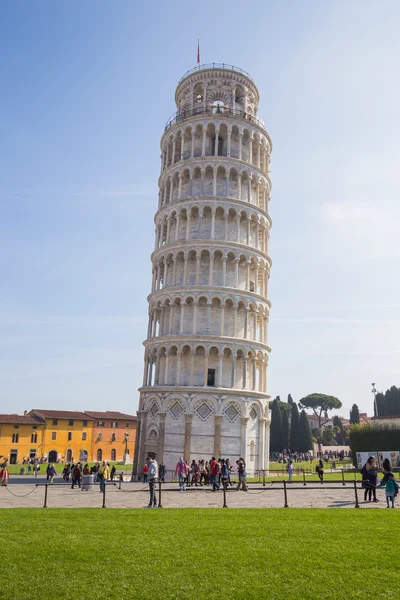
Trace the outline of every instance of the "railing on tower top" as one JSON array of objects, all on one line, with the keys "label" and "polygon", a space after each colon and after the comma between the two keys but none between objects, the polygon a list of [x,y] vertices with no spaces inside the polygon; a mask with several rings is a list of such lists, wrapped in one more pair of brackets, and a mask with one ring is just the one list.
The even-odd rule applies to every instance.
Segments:
[{"label": "railing on tower top", "polygon": [[203,64],[193,68],[185,73],[181,78],[178,83],[178,85],[189,75],[198,71],[210,69],[214,69],[214,68],[227,70],[234,71],[242,74],[249,78],[253,83],[255,83],[252,77],[247,72],[242,69],[235,66],[223,63],[209,63],[207,64]]},{"label": "railing on tower top", "polygon": [[193,116],[207,114],[219,114],[232,115],[241,117],[266,129],[264,121],[259,117],[257,117],[238,108],[234,108],[227,106],[212,105],[204,107],[205,106],[198,107],[188,110],[178,111],[171,116],[168,120],[165,127],[165,131],[173,125]]}]

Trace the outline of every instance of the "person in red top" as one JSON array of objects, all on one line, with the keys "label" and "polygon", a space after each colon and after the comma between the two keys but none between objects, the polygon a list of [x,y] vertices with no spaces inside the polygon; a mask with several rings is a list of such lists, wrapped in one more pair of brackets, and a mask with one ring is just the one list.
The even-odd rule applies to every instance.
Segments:
[{"label": "person in red top", "polygon": [[143,468],[143,483],[146,483],[146,485],[148,481],[148,477],[149,467],[147,463],[146,462]]},{"label": "person in red top", "polygon": [[210,467],[211,483],[213,488],[213,492],[219,489],[219,485],[217,482],[219,468],[218,470],[218,464],[214,456],[211,460]]}]

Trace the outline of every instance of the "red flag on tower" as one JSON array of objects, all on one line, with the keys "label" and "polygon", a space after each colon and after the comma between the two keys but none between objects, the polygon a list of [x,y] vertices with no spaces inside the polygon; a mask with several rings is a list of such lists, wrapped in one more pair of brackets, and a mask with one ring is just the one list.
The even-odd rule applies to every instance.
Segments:
[{"label": "red flag on tower", "polygon": [[197,59],[197,63],[200,64],[200,48],[199,41],[198,39],[198,44]]}]

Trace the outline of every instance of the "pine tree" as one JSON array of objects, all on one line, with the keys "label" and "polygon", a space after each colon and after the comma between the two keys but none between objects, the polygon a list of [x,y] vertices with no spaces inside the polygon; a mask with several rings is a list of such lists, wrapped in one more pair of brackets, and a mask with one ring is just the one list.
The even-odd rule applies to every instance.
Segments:
[{"label": "pine tree", "polygon": [[282,430],[281,449],[283,450],[287,450],[289,446],[289,427],[288,412],[285,408],[282,411]]},{"label": "pine tree", "polygon": [[338,445],[344,445],[345,443],[345,434],[343,426],[342,421],[336,414],[333,418],[333,425],[337,432],[336,435],[336,441]]},{"label": "pine tree", "polygon": [[360,422],[360,416],[359,409],[357,405],[358,404],[353,404],[353,405],[350,411],[350,424],[359,424]]},{"label": "pine tree", "polygon": [[287,401],[289,405],[293,406],[294,402],[290,393],[289,392]]},{"label": "pine tree", "polygon": [[281,449],[282,431],[282,419],[281,410],[279,405],[279,401],[276,399],[272,402],[271,409],[271,415],[270,438],[270,448],[271,452],[280,452],[282,448]]},{"label": "pine tree", "polygon": [[299,423],[299,435],[298,450],[301,452],[307,452],[313,449],[312,436],[310,425],[306,413],[303,409],[300,414]]},{"label": "pine tree", "polygon": [[289,447],[292,452],[298,450],[299,428],[299,413],[298,408],[296,403],[293,403],[291,413],[290,436],[290,442]]}]

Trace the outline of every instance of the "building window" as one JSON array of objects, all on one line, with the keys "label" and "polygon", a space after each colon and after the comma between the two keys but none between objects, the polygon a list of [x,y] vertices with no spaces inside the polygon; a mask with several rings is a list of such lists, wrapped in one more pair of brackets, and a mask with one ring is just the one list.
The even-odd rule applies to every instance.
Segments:
[{"label": "building window", "polygon": [[112,422],[111,426],[112,428],[116,428],[118,427],[118,423],[116,422]]},{"label": "building window", "polygon": [[126,422],[125,426],[126,428],[130,428],[130,423],[128,422]]},{"label": "building window", "polygon": [[113,449],[111,451],[111,461],[114,462],[116,461],[116,451],[117,450]]},{"label": "building window", "polygon": [[83,432],[82,435],[82,440],[85,441],[87,440],[87,432]]},{"label": "building window", "polygon": [[54,432],[53,430],[52,435],[52,439],[53,441],[57,439],[57,432]]},{"label": "building window", "polygon": [[14,429],[19,429],[19,425],[14,425]]},{"label": "building window", "polygon": [[208,369],[207,386],[215,386],[215,378],[216,370],[214,369]]},{"label": "building window", "polygon": [[99,426],[97,427],[103,427],[105,426],[105,422],[103,421],[99,421],[97,425]]},{"label": "building window", "polygon": [[57,426],[58,424],[58,419],[53,419],[53,426]]},{"label": "building window", "polygon": [[71,441],[72,439],[72,432],[68,432],[68,441]]},{"label": "building window", "polygon": [[12,434],[12,443],[18,443],[19,438],[19,434]]},{"label": "building window", "polygon": [[69,420],[69,426],[73,426],[74,424],[74,420]]},{"label": "building window", "polygon": [[37,430],[37,426],[35,426],[31,427],[35,430]]},{"label": "building window", "polygon": [[102,461],[102,449],[98,449],[97,452],[97,461]]},{"label": "building window", "polygon": [[87,420],[83,420],[83,427],[87,427],[88,425],[88,421]]},{"label": "building window", "polygon": [[34,432],[31,436],[31,443],[37,443],[37,434],[35,433]]}]

